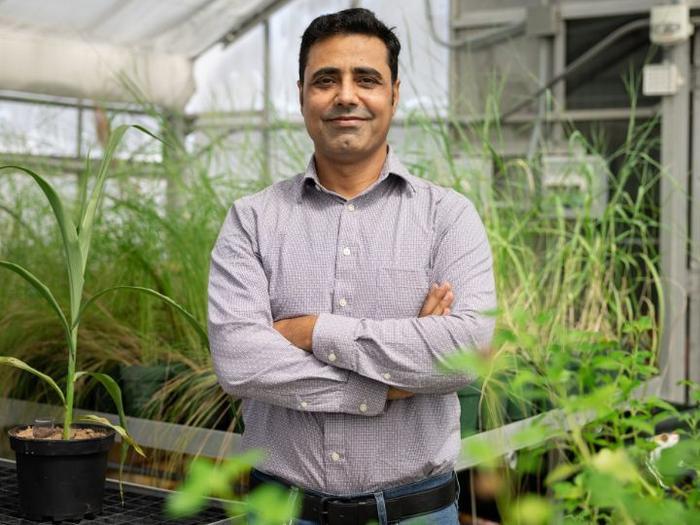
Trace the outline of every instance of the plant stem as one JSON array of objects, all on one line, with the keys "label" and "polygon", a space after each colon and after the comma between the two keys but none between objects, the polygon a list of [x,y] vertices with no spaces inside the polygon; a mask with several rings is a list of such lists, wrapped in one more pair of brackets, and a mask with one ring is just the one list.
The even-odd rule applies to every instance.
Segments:
[{"label": "plant stem", "polygon": [[66,379],[66,402],[64,414],[63,433],[63,439],[66,440],[70,439],[73,414],[74,392],[74,380],[75,374],[78,327],[76,326],[71,329],[71,333],[68,364],[68,369]]}]

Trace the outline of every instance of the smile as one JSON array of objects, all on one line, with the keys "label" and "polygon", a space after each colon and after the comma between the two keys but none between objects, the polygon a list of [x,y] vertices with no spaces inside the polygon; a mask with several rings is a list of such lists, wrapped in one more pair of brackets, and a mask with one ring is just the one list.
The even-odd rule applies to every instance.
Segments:
[{"label": "smile", "polygon": [[356,126],[364,122],[366,119],[359,118],[355,117],[339,117],[341,118],[329,119],[328,121],[335,125],[340,126],[346,126],[350,127],[352,126]]}]

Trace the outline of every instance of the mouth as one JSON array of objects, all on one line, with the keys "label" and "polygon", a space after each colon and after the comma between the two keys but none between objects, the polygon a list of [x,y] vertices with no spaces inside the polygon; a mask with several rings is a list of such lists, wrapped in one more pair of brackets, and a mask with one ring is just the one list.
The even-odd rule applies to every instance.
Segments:
[{"label": "mouth", "polygon": [[345,116],[326,120],[329,122],[336,125],[341,126],[356,126],[367,120],[367,119],[356,117],[346,117]]}]

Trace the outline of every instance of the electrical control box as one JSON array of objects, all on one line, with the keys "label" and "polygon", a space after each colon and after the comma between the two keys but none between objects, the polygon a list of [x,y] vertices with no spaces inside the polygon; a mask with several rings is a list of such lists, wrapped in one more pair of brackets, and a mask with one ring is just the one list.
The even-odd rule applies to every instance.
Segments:
[{"label": "electrical control box", "polygon": [[680,74],[676,65],[672,63],[665,63],[661,64],[648,64],[643,67],[643,94],[646,96],[665,96],[675,94],[683,84],[684,80]]},{"label": "electrical control box", "polygon": [[596,218],[602,218],[608,201],[607,163],[600,155],[545,155],[542,160],[542,173],[541,184],[543,205],[553,210],[561,206],[566,218],[575,218],[583,214]]},{"label": "electrical control box", "polygon": [[693,33],[694,27],[690,19],[689,6],[682,4],[656,6],[651,9],[650,20],[650,40],[654,43],[660,45],[672,45],[687,40]]}]

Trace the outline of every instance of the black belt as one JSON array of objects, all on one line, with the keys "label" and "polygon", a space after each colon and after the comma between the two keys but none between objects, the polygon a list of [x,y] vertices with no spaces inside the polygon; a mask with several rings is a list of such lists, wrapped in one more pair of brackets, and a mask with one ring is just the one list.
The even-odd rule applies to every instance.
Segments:
[{"label": "black belt", "polygon": [[[300,519],[318,522],[324,525],[362,525],[373,520],[377,522],[378,518],[376,501],[373,495],[348,498],[342,497],[317,495],[299,490],[298,494],[302,497]],[[414,517],[436,511],[454,503],[457,496],[455,476],[451,479],[438,487],[423,490],[407,495],[389,498],[385,498],[387,521],[392,522]],[[289,489],[293,486],[284,480],[253,470],[250,477],[250,490],[264,483],[276,483]]]}]

